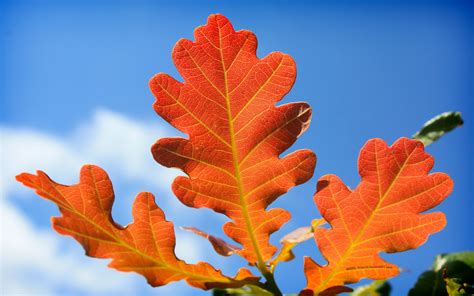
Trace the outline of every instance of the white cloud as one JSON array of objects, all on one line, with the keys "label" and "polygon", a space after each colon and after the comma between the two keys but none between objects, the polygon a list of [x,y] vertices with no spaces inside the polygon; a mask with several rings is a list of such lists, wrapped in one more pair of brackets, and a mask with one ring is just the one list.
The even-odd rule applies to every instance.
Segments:
[{"label": "white cloud", "polygon": [[[0,208],[1,212],[1,278],[2,294],[7,295],[46,295],[55,294],[59,290],[74,291],[88,295],[97,294],[137,294],[137,289],[146,289],[144,279],[129,273],[120,273],[106,267],[108,260],[98,260],[85,257],[82,249],[69,238],[60,237],[49,228],[40,228],[16,205],[18,196],[33,196],[30,190],[24,188],[14,180],[14,176],[20,172],[35,172],[37,168],[44,171],[58,182],[68,184],[77,182],[80,167],[86,163],[96,164],[107,170],[115,183],[140,181],[141,183],[150,184],[160,192],[169,192],[172,179],[177,175],[178,171],[160,167],[152,158],[149,147],[159,138],[177,133],[168,128],[158,128],[154,122],[136,121],[111,111],[100,109],[95,112],[92,119],[82,124],[67,136],[62,137],[31,129],[0,126],[1,140]],[[191,236],[178,234],[177,239],[179,244],[176,251],[179,257],[189,262],[195,262],[205,259],[202,249],[205,242]],[[182,283],[175,283],[168,287],[156,290],[162,295],[174,295],[191,291]],[[176,199],[170,199],[171,211],[179,211]]]},{"label": "white cloud", "polygon": [[[1,244],[0,295],[58,295],[58,290],[69,291],[73,294],[86,295],[121,295],[154,294],[163,295],[204,294],[189,287],[183,282],[173,283],[166,286],[154,289],[148,286],[142,277],[133,273],[118,272],[106,266],[109,260],[103,260],[86,257],[81,247],[69,238],[61,237],[51,231],[36,228],[26,216],[15,207],[7,202],[0,201],[2,220]],[[176,253],[191,264],[203,259],[199,248],[200,242],[196,244],[198,239],[178,236],[179,243]]]},{"label": "white cloud", "polygon": [[31,129],[23,129],[2,127],[0,130],[2,138],[2,173],[0,177],[1,192],[2,196],[8,196],[13,192],[27,192],[14,179],[15,175],[22,171],[33,172],[40,168],[59,182],[66,183],[76,182],[78,173],[82,165],[88,163],[96,164],[118,175],[127,179],[147,181],[167,190],[173,178],[179,173],[175,170],[161,167],[153,160],[150,150],[151,145],[158,139],[176,132],[166,128],[158,128],[155,123],[135,121],[115,112],[99,109],[95,113],[92,119],[82,124],[67,137],[59,137]]},{"label": "white cloud", "polygon": [[36,132],[30,130],[2,128],[2,170],[0,178],[1,189],[1,193],[4,198],[15,192],[26,193],[27,189],[22,186],[14,179],[15,175],[21,172],[30,172],[34,173],[38,168],[43,168],[50,174],[54,176],[60,176],[67,182],[75,182],[77,178],[77,172],[81,165],[81,161],[80,156],[70,149],[62,142],[58,139],[49,135]]},{"label": "white cloud", "polygon": [[36,229],[28,219],[12,205],[2,201],[0,205],[2,209],[2,262],[1,266],[2,280],[2,295],[19,294],[34,295],[43,294],[54,294],[57,287],[64,287],[90,294],[115,293],[113,292],[129,293],[133,291],[135,280],[129,276],[125,276],[105,267],[106,261],[93,262],[92,260],[84,260],[79,256],[84,256],[79,249],[64,251],[64,246],[52,232]]}]

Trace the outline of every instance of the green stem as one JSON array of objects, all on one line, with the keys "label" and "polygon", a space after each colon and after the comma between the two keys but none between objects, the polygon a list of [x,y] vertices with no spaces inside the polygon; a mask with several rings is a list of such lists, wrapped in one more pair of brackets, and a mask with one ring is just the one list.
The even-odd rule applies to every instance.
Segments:
[{"label": "green stem", "polygon": [[262,272],[262,273],[266,280],[265,286],[267,290],[271,292],[276,296],[282,296],[282,293],[277,284],[272,273],[270,272],[265,268],[265,271],[267,272]]}]

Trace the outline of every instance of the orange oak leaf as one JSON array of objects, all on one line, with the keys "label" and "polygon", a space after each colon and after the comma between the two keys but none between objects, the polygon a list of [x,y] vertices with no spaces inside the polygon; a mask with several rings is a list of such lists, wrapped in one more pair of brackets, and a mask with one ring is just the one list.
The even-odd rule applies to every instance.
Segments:
[{"label": "orange oak leaf", "polygon": [[34,189],[38,195],[57,204],[63,216],[52,218],[53,228],[60,234],[71,236],[83,246],[88,256],[99,258],[112,258],[109,267],[122,271],[139,273],[144,276],[151,286],[161,286],[173,281],[184,280],[192,286],[203,289],[207,289],[215,287],[237,287],[247,284],[257,284],[259,279],[255,277],[246,269],[241,269],[235,279],[227,277],[207,263],[188,264],[177,258],[174,252],[175,238],[173,223],[166,220],[163,212],[155,203],[154,197],[151,193],[143,192],[139,193],[134,202],[132,211],[134,220],[132,224],[122,227],[113,221],[111,213],[114,200],[114,194],[112,184],[106,172],[97,166],[87,165],[81,169],[79,184],[70,186],[60,185],[51,180],[44,172],[38,170],[37,175],[24,173],[17,176],[17,180],[25,185]]},{"label": "orange oak leaf", "polygon": [[251,263],[257,263],[261,268],[277,249],[269,243],[269,235],[277,230],[290,219],[290,213],[282,209],[265,210],[274,200],[294,186],[303,183],[312,177],[316,159],[314,153],[309,150],[300,150],[279,159],[279,155],[293,144],[301,133],[308,127],[311,117],[311,108],[305,103],[294,103],[274,106],[292,88],[296,75],[295,63],[290,56],[279,52],[274,52],[261,59],[256,56],[257,41],[254,34],[245,30],[236,32],[229,21],[223,15],[211,15],[206,25],[197,28],[194,33],[195,42],[183,38],[175,46],[172,56],[177,69],[184,79],[184,84],[161,72],[151,79],[150,87],[156,98],[154,109],[162,117],[179,130],[189,135],[189,139],[179,138],[162,138],[153,145],[152,152],[156,161],[165,166],[181,168],[189,177],[177,177],[173,183],[173,191],[184,204],[198,208],[205,207],[226,215],[233,221],[224,224],[224,233],[243,246],[241,254]]},{"label": "orange oak leaf", "polygon": [[314,199],[324,219],[331,225],[330,229],[315,229],[315,238],[322,254],[329,263],[325,266],[320,266],[309,258],[305,258],[305,271],[307,279],[307,286],[304,295],[320,294],[325,291],[327,295],[333,295],[341,289],[327,290],[333,287],[341,287],[345,284],[356,282],[363,278],[383,279],[395,276],[399,273],[399,268],[378,256],[380,252],[394,253],[416,248],[425,243],[429,235],[439,231],[446,225],[445,215],[439,212],[419,214],[434,207],[443,201],[452,191],[453,183],[450,177],[443,173],[428,174],[434,163],[433,158],[425,152],[423,144],[419,141],[401,138],[390,147],[381,139],[373,139],[367,142],[361,151],[358,162],[361,183],[352,192],[336,175],[325,175],[318,181],[317,190]]}]

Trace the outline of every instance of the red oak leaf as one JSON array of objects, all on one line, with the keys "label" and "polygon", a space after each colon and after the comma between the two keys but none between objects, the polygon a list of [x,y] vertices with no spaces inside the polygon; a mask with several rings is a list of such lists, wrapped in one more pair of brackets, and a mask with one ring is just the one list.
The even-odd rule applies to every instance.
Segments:
[{"label": "red oak leaf", "polygon": [[112,184],[106,172],[97,166],[87,165],[81,169],[79,184],[70,186],[60,185],[51,180],[45,173],[38,171],[36,175],[24,173],[17,176],[17,180],[34,189],[38,195],[57,204],[63,216],[52,218],[53,227],[58,233],[71,236],[83,246],[88,256],[99,258],[111,258],[110,267],[122,271],[139,273],[145,277],[151,286],[161,286],[173,281],[184,280],[192,286],[203,289],[207,289],[215,287],[237,287],[247,284],[258,284],[258,280],[247,269],[241,269],[235,279],[227,277],[207,263],[188,264],[176,257],[174,252],[175,242],[175,236],[172,222],[166,221],[162,210],[157,206],[151,193],[140,192],[133,203],[133,223],[124,228],[113,221],[111,214],[114,197]]},{"label": "red oak leaf", "polygon": [[277,249],[269,243],[269,235],[278,229],[290,219],[290,214],[284,209],[265,210],[273,201],[292,187],[308,180],[312,176],[316,160],[315,155],[309,150],[300,150],[279,159],[279,155],[292,145],[309,124],[312,110],[306,103],[294,103],[274,106],[292,88],[296,75],[295,63],[291,57],[277,51],[261,59],[256,56],[257,41],[254,34],[246,30],[235,32],[230,22],[223,15],[210,15],[207,25],[195,29],[195,41],[181,39],[175,46],[172,56],[177,69],[184,79],[182,83],[163,73],[158,74],[151,79],[150,87],[156,98],[154,108],[157,113],[179,130],[189,135],[189,139],[179,138],[167,138],[159,140],[152,148],[154,159],[164,166],[181,168],[189,177],[177,177],[173,184],[173,191],[184,204],[198,208],[205,207],[226,215],[233,221],[224,224],[224,232],[243,246],[242,254],[250,263],[257,263],[261,268]]},{"label": "red oak leaf", "polygon": [[[401,138],[390,147],[382,140],[375,139],[368,141],[361,151],[359,158],[359,173],[362,181],[352,192],[336,175],[325,175],[318,181],[317,190],[314,199],[324,219],[331,225],[330,229],[315,229],[315,238],[322,253],[328,262],[327,266],[320,266],[309,258],[305,258],[305,271],[307,279],[307,289],[303,294],[316,294],[332,295],[340,292],[344,284],[356,282],[363,278],[383,279],[395,276],[399,273],[399,268],[378,256],[380,252],[394,253],[416,248],[425,243],[429,235],[441,230],[446,224],[445,215],[439,212],[422,213],[441,203],[452,191],[453,183],[449,176],[443,173],[428,174],[434,163],[433,158],[425,152],[423,144],[419,141]],[[341,287],[336,289],[331,287]]]}]

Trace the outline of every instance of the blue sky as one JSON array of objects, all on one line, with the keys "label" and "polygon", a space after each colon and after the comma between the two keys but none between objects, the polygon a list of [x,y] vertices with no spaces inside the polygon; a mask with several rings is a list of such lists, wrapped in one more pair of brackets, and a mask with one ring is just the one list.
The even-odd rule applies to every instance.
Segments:
[{"label": "blue sky", "polygon": [[[294,219],[272,236],[275,244],[282,235],[320,216],[312,200],[317,178],[328,173],[338,174],[350,187],[355,187],[359,179],[356,160],[361,147],[370,138],[379,137],[390,143],[402,136],[411,136],[428,118],[445,111],[461,111],[465,120],[464,126],[426,149],[437,159],[434,170],[446,172],[455,180],[455,191],[438,209],[446,213],[449,225],[441,232],[432,236],[427,244],[414,251],[382,256],[404,268],[404,272],[392,281],[395,295],[404,295],[421,272],[430,265],[436,254],[474,249],[473,212],[474,208],[472,183],[474,166],[472,155],[474,79],[474,5],[472,1],[337,1],[223,1],[15,1],[2,0],[0,4],[1,181],[2,239],[1,286],[4,294],[51,295],[110,294],[209,295],[179,283],[153,290],[137,275],[116,272],[105,267],[106,261],[84,257],[81,247],[69,238],[57,236],[51,229],[49,217],[58,213],[55,207],[14,182],[14,175],[23,171],[44,170],[61,183],[75,183],[81,164],[94,163],[106,168],[112,178],[117,196],[113,214],[120,223],[127,224],[131,219],[130,204],[138,191],[152,191],[157,197],[157,202],[176,226],[193,225],[222,236],[221,226],[227,219],[207,210],[185,208],[174,198],[169,188],[172,180],[180,172],[162,168],[153,161],[148,149],[157,138],[179,134],[156,116],[151,107],[154,99],[147,86],[148,81],[155,73],[164,72],[180,78],[171,60],[171,51],[178,38],[192,38],[193,28],[205,23],[209,14],[222,13],[230,19],[236,29],[248,29],[256,33],[259,41],[258,55],[262,57],[273,51],[282,51],[293,56],[297,64],[298,76],[294,88],[282,102],[305,100],[314,109],[311,127],[290,150],[309,148],[316,152],[318,159],[315,175],[309,182],[294,189],[274,203],[274,207],[283,207],[291,211]],[[178,255],[191,262],[206,260],[230,274],[245,264],[242,259],[217,257],[205,241],[177,229]],[[309,241],[296,248],[297,260],[277,266],[276,276],[285,292],[297,292],[305,285],[301,256],[309,255],[324,264],[314,243]]]}]

